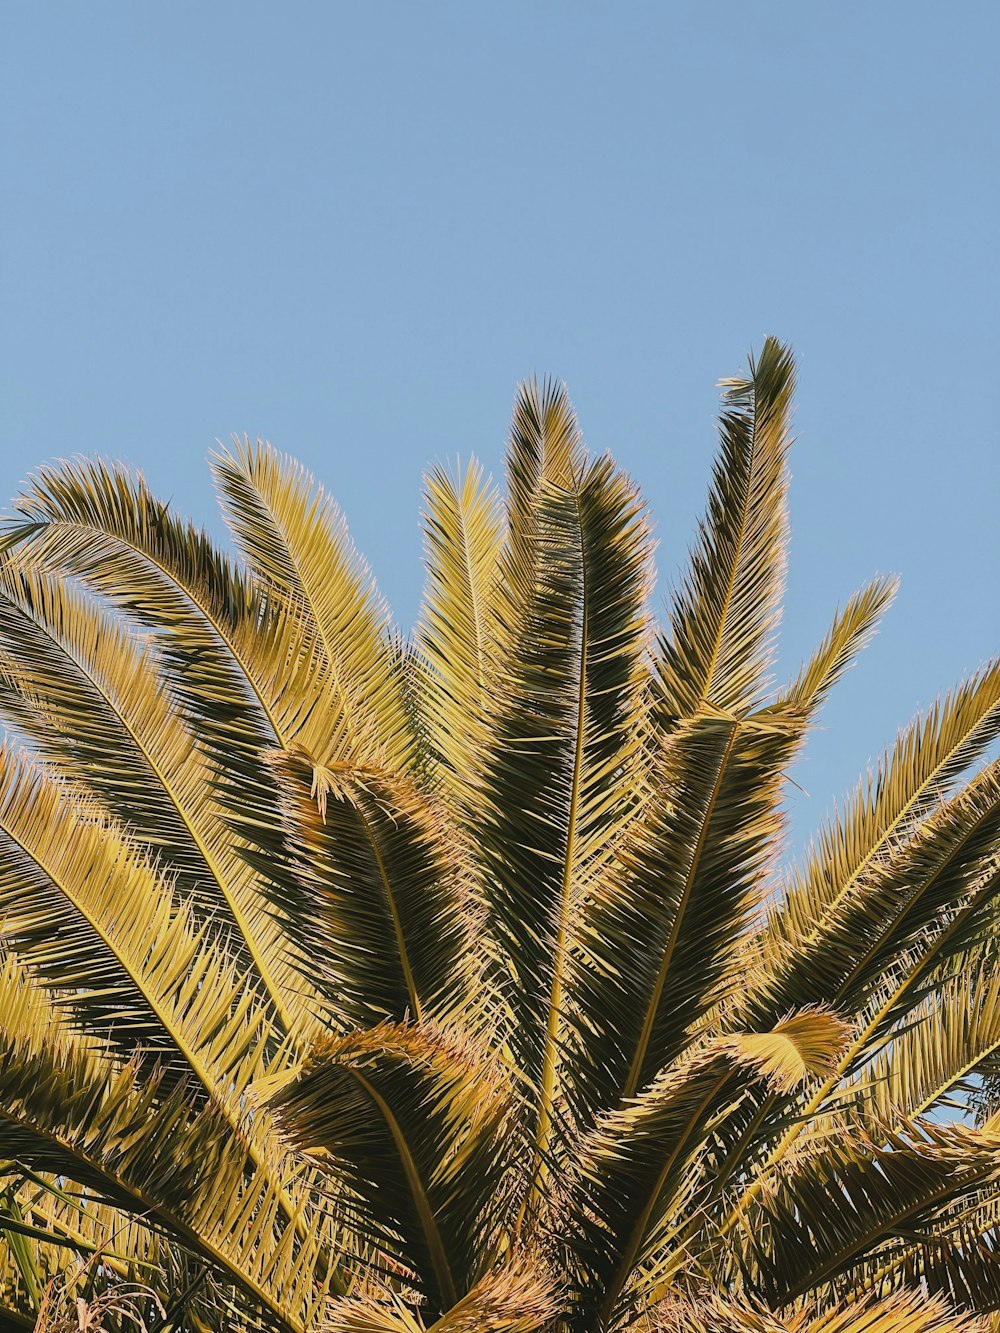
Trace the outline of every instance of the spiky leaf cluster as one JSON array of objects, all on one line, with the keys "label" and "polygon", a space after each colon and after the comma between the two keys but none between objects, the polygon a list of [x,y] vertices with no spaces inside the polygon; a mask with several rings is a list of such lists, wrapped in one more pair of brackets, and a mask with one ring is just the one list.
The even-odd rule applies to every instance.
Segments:
[{"label": "spiky leaf cluster", "polygon": [[825,697],[874,630],[895,589],[881,577],[847,600],[813,656],[786,686],[772,679],[784,570],[793,365],[788,349],[769,339],[746,377],[724,382],[720,448],[706,514],[661,628],[653,615],[653,538],[640,491],[609,457],[588,455],[564,388],[528,382],[517,395],[502,496],[477,468],[429,473],[425,501],[427,588],[416,634],[401,639],[328,494],[270,446],[240,442],[213,463],[237,555],[225,555],[123,467],[79,460],[41,469],[14,502],[0,566],[0,1112],[0,1306],[3,1328],[98,1311],[103,1327],[293,1333],[773,1333],[972,1333],[1000,1303],[997,1227],[1000,1121],[991,1100],[1000,1064],[997,917],[1000,771],[987,757],[1000,727],[1000,665],[990,664],[913,721],[793,867],[782,866],[785,783]]}]

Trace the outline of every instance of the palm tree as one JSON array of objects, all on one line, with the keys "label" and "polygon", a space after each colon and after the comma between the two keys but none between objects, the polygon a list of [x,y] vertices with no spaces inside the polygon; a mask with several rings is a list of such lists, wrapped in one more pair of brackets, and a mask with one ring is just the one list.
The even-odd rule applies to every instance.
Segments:
[{"label": "palm tree", "polygon": [[1000,769],[986,758],[1000,727],[1000,665],[988,665],[911,724],[791,870],[781,870],[784,783],[828,692],[872,632],[895,587],[882,577],[846,601],[813,657],[780,689],[770,677],[783,580],[792,357],[770,339],[745,378],[725,381],[719,454],[706,515],[662,634],[650,618],[653,542],[640,493],[609,457],[588,457],[562,386],[524,384],[515,404],[504,501],[473,464],[460,476],[432,470],[426,490],[427,593],[413,642],[400,640],[334,505],[305,472],[264,445],[238,444],[213,462],[223,509],[241,555],[234,562],[122,467],[80,460],[41,470],[14,504],[0,568],[0,950],[0,1297],[6,1328],[26,1327],[61,1294],[101,1313],[103,1327],[351,1333],[650,1333],[654,1330],[959,1333],[1000,1305],[997,1229],[1000,1123],[988,1096],[1000,1050],[1000,972],[996,959]]}]

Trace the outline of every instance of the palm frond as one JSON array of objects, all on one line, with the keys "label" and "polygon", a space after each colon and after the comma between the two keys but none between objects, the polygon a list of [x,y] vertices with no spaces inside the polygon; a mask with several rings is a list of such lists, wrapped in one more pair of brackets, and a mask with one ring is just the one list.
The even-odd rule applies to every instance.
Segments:
[{"label": "palm frond", "polygon": [[785,458],[789,443],[789,416],[795,373],[789,349],[768,337],[758,359],[751,361],[749,378],[724,381],[724,408],[720,423],[721,453],[715,468],[708,508],[688,570],[672,600],[669,635],[661,642],[658,666],[659,710],[666,728],[678,719],[695,715],[707,702],[728,713],[741,714],[761,707],[773,650],[773,632],[779,617],[785,562],[787,472]]},{"label": "palm frond", "polygon": [[763,948],[777,958],[776,975],[767,985],[778,1011],[794,1000],[800,975],[812,965],[806,961],[821,953],[820,941],[831,920],[836,921],[841,904],[860,891],[866,876],[884,864],[921,820],[946,796],[956,780],[1000,733],[1000,664],[993,664],[955,690],[901,733],[890,755],[884,758],[875,775],[859,786],[844,816],[825,828],[811,850],[806,865],[793,876],[789,891],[775,903],[768,919]]},{"label": "palm frond", "polygon": [[586,462],[581,432],[565,385],[549,378],[540,385],[536,379],[518,385],[506,453],[507,504],[507,544],[505,554],[505,585],[513,601],[508,616],[529,596],[533,577],[538,499],[545,484],[571,489]]},{"label": "palm frond", "polygon": [[996,1182],[1000,1168],[997,1138],[967,1129],[924,1122],[896,1132],[885,1132],[879,1142],[859,1130],[827,1139],[821,1150],[800,1157],[770,1178],[767,1188],[757,1193],[743,1217],[738,1258],[746,1281],[778,1307],[843,1274],[897,1235],[921,1231],[940,1210]]},{"label": "palm frond", "polygon": [[779,808],[782,775],[802,732],[797,714],[784,719],[774,710],[741,720],[706,712],[683,723],[662,747],[652,781],[653,791],[583,911],[580,938],[583,963],[574,970],[572,991],[579,1022],[577,1039],[591,1057],[579,1077],[593,1105],[612,1105],[619,1096],[631,1097],[682,1051],[697,1020],[718,1000],[734,951],[759,903],[761,878],[776,853],[781,827]]},{"label": "palm frond", "polygon": [[272,759],[282,779],[290,875],[279,877],[276,909],[295,948],[298,968],[325,998],[334,1019],[346,1027],[446,1013],[469,1004],[475,982],[473,932],[476,923],[463,853],[439,808],[408,779],[382,770],[319,766],[303,751],[277,752]]},{"label": "palm frond", "polygon": [[780,702],[814,707],[823,701],[830,690],[851,666],[855,658],[872,637],[882,616],[891,604],[899,587],[896,577],[878,577],[850,598],[842,610],[838,612],[830,629],[822,642],[794,680],[780,695]]},{"label": "palm frond", "polygon": [[336,707],[343,751],[310,747],[320,761],[370,762],[380,756],[391,767],[405,770],[412,745],[409,716],[404,700],[401,654],[370,572],[351,543],[342,514],[306,471],[266,444],[244,441],[214,456],[213,469],[227,521],[257,580],[291,611],[302,639],[301,652],[320,657],[323,690]]},{"label": "palm frond", "polygon": [[247,1138],[211,1099],[195,1109],[184,1083],[166,1092],[155,1077],[139,1080],[134,1064],[122,1064],[66,1028],[55,1032],[46,1024],[47,1006],[38,1007],[37,990],[25,984],[15,968],[0,967],[0,1079],[5,1093],[0,1112],[0,1154],[93,1189],[98,1197],[137,1217],[149,1217],[232,1281],[267,1323],[290,1332],[305,1329],[308,1312],[317,1308],[334,1277],[328,1260],[335,1234],[328,1223],[303,1231],[273,1181],[283,1176],[275,1154],[265,1163],[251,1152]]},{"label": "palm frond", "polygon": [[[701,1051],[673,1064],[636,1097],[604,1116],[580,1144],[568,1206],[573,1247],[582,1266],[587,1308],[601,1311],[597,1327],[607,1327],[633,1275],[661,1242],[664,1221],[675,1225],[694,1204],[691,1198],[677,1199],[691,1162],[713,1124],[739,1096],[746,1081],[760,1080],[781,1091],[830,1072],[847,1039],[847,1026],[832,1013],[815,1010],[792,1015],[768,1033],[742,1033],[709,1041]],[[635,1300],[638,1293],[630,1292],[625,1302]]]},{"label": "palm frond", "polygon": [[215,762],[177,708],[151,647],[130,634],[119,618],[77,588],[8,558],[0,567],[0,717],[7,717],[39,754],[65,778],[91,792],[154,856],[168,862],[177,888],[202,922],[225,932],[226,942],[262,995],[270,995],[278,1022],[288,1030],[296,1025],[297,991],[284,958],[284,947],[268,911],[262,885],[251,872],[218,791],[230,775]]},{"label": "palm frond", "polygon": [[520,1104],[516,1090],[502,1068],[461,1034],[428,1025],[383,1025],[330,1040],[318,1047],[298,1077],[275,1094],[271,1104],[295,1147],[331,1164],[338,1180],[346,1181],[361,1211],[357,1223],[390,1251],[402,1246],[402,1258],[437,1309],[447,1310],[480,1279],[519,1202]]},{"label": "palm frond", "polygon": [[254,992],[238,986],[238,959],[224,953],[217,938],[208,942],[155,866],[132,846],[110,819],[47,775],[44,768],[0,746],[0,906],[5,948],[14,952],[57,993],[60,1005],[94,1033],[106,1033],[125,1053],[170,1070],[179,1078],[192,1073],[207,1092],[230,1088],[237,1096],[266,1066],[268,1018]]},{"label": "palm frond", "polygon": [[942,1300],[912,1292],[899,1292],[883,1300],[846,1300],[832,1309],[818,1310],[814,1304],[779,1313],[751,1300],[738,1300],[716,1293],[695,1300],[669,1298],[647,1321],[630,1326],[630,1333],[732,1333],[987,1333],[985,1321],[955,1311]]},{"label": "palm frond", "polygon": [[570,489],[543,480],[533,519],[534,581],[521,632],[506,664],[477,781],[471,790],[465,822],[481,863],[481,879],[491,933],[504,962],[497,971],[511,1015],[511,1038],[518,1061],[538,1088],[538,1144],[543,1148],[552,1132],[563,1034],[566,975],[575,905],[590,871],[600,862],[613,835],[633,813],[636,802],[636,765],[645,743],[645,637],[651,546],[641,501],[633,486],[606,458],[589,465]]},{"label": "palm frond", "polygon": [[415,642],[423,661],[421,710],[437,782],[456,800],[460,801],[484,739],[485,714],[496,669],[499,590],[499,560],[505,536],[503,511],[497,492],[484,480],[480,466],[473,460],[463,473],[454,478],[438,467],[431,471],[426,482],[425,536],[427,583]]},{"label": "palm frond", "polygon": [[1000,1063],[1000,972],[995,948],[989,945],[974,951],[958,970],[936,983],[930,993],[910,1010],[882,1049],[841,1092],[845,1101],[858,1094],[867,1113],[888,1124],[896,1114],[912,1117],[947,1108],[964,1114],[983,1076]]}]

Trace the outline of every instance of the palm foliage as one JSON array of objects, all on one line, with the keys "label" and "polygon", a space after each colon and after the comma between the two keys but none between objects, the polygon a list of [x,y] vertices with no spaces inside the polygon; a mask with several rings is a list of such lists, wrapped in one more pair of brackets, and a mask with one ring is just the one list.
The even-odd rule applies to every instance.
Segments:
[{"label": "palm foliage", "polygon": [[814,655],[784,688],[772,680],[784,568],[792,357],[770,339],[744,378],[724,382],[720,451],[705,517],[661,631],[652,621],[653,539],[640,493],[609,457],[589,457],[563,387],[525,383],[517,393],[504,498],[477,468],[429,474],[426,496],[426,598],[412,643],[399,638],[334,504],[304,471],[265,445],[240,442],[213,465],[238,557],[228,558],[120,466],[78,461],[41,469],[14,503],[0,562],[0,1115],[0,1327],[29,1328],[64,1304],[115,1328],[352,1333],[695,1333],[970,1333],[1000,1308],[998,1233],[1000,1010],[996,949],[1000,772],[988,753],[1000,727],[1000,664],[989,664],[910,725],[792,869],[782,869],[784,783],[826,696],[874,630],[895,589],[881,578],[848,599]]}]

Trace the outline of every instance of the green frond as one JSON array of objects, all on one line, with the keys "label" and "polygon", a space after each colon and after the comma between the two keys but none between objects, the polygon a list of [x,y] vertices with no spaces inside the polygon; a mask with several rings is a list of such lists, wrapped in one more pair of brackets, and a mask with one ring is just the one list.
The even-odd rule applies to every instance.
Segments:
[{"label": "green frond", "polygon": [[73,586],[8,558],[0,567],[0,718],[7,717],[40,755],[68,781],[89,791],[153,856],[167,862],[177,890],[193,908],[199,920],[224,933],[227,946],[275,1009],[276,1021],[287,1029],[296,1027],[299,988],[284,958],[284,944],[269,913],[262,885],[250,869],[219,791],[232,777],[216,763],[177,708],[152,647],[129,632],[120,618]]},{"label": "green frond", "polygon": [[775,1313],[760,1302],[736,1299],[715,1293],[700,1299],[668,1299],[649,1319],[630,1326],[630,1333],[724,1333],[988,1333],[983,1320],[955,1312],[944,1301],[912,1292],[899,1292],[884,1300],[846,1300],[832,1309],[819,1309],[812,1303],[781,1313]]},{"label": "green frond", "polygon": [[794,371],[790,350],[768,337],[758,360],[751,360],[749,378],[723,381],[724,405],[720,423],[721,452],[716,464],[707,512],[687,572],[673,598],[669,614],[669,632],[661,643],[658,664],[658,707],[665,726],[696,713],[707,703],[735,715],[752,711],[763,704],[783,586],[786,537],[787,452]]},{"label": "green frond", "polygon": [[274,905],[296,950],[297,966],[326,999],[332,1019],[345,1027],[443,1014],[469,1004],[475,980],[473,938],[476,921],[462,852],[440,809],[407,778],[380,770],[319,766],[301,750],[274,753],[272,759],[283,786],[290,874],[279,881],[280,897]]},{"label": "green frond", "polygon": [[842,611],[838,612],[827,635],[795,679],[782,693],[779,701],[786,704],[813,707],[822,702],[831,689],[851,666],[855,658],[872,637],[882,616],[891,604],[898,589],[898,579],[894,577],[878,577],[849,599]]},{"label": "green frond", "polygon": [[952,692],[900,734],[890,755],[885,756],[875,775],[859,786],[843,816],[824,828],[811,850],[805,866],[794,875],[788,892],[775,903],[766,927],[775,951],[784,959],[781,968],[789,980],[773,982],[778,1006],[789,1003],[794,978],[816,952],[829,920],[835,917],[843,900],[855,892],[866,876],[886,861],[908,834],[945,797],[963,771],[970,767],[1000,732],[1000,664],[993,664]]},{"label": "green frond", "polygon": [[61,1005],[92,1032],[105,1034],[127,1053],[170,1070],[179,1078],[192,1073],[209,1094],[224,1088],[238,1095],[264,1068],[269,1019],[252,991],[236,985],[240,970],[235,957],[225,955],[218,940],[207,941],[158,869],[131,845],[111,820],[47,775],[44,769],[0,746],[0,914],[5,948],[13,951],[57,993]]},{"label": "green frond", "polygon": [[994,947],[986,946],[956,972],[937,983],[932,992],[911,1009],[881,1051],[842,1092],[845,1100],[857,1093],[870,1114],[887,1123],[897,1114],[910,1117],[948,1108],[965,1113],[982,1077],[1000,1066],[1000,968]]},{"label": "green frond", "polygon": [[0,1155],[15,1158],[34,1170],[51,1173],[94,1190],[98,1197],[139,1218],[149,1217],[238,1286],[247,1302],[287,1333],[305,1328],[308,1316],[326,1293],[331,1274],[327,1258],[336,1235],[327,1223],[302,1233],[272,1181],[282,1173],[276,1155],[264,1165],[250,1153],[247,1139],[212,1100],[195,1108],[184,1084],[165,1092],[156,1078],[138,1080],[135,1065],[123,1065],[67,1029],[55,1032],[45,1023],[46,1007],[39,1008],[36,989],[25,985],[15,969],[0,968]]},{"label": "green frond", "polygon": [[880,1294],[899,1288],[902,1283],[909,1289],[925,1291],[941,1296],[957,1309],[981,1312],[1000,1311],[1000,1256],[997,1252],[997,1240],[1000,1223],[1000,1198],[994,1186],[988,1185],[976,1194],[942,1210],[935,1216],[933,1226],[901,1234],[896,1244],[888,1248],[888,1254],[877,1254],[857,1269],[856,1281],[861,1288]]},{"label": "green frond", "polygon": [[716,1122],[724,1118],[748,1081],[760,1080],[775,1090],[786,1090],[827,1074],[843,1048],[848,1033],[843,1021],[831,1013],[815,1010],[792,1015],[767,1033],[745,1033],[711,1039],[701,1050],[673,1064],[637,1096],[604,1115],[577,1147],[575,1167],[567,1205],[572,1246],[582,1267],[586,1309],[600,1312],[596,1327],[610,1327],[623,1299],[629,1304],[649,1294],[627,1289],[632,1278],[663,1241],[665,1229],[676,1228],[680,1218],[698,1207],[698,1198],[685,1187],[689,1166]]},{"label": "green frond", "polygon": [[511,1221],[518,1202],[518,1160],[523,1150],[519,1097],[502,1067],[464,1035],[431,1025],[384,1025],[332,1039],[318,1047],[298,1077],[275,1094],[270,1105],[296,1148],[330,1164],[336,1178],[347,1182],[361,1214],[354,1224],[372,1233],[389,1252],[402,1247],[401,1256],[436,1309],[448,1310],[478,1281]]},{"label": "green frond", "polygon": [[511,1015],[511,1038],[519,1064],[538,1088],[538,1143],[541,1150],[550,1138],[559,1084],[559,1056],[564,1034],[565,987],[574,911],[584,886],[637,806],[636,770],[646,742],[646,604],[651,575],[651,543],[641,499],[630,481],[605,458],[589,465],[571,490],[543,480],[533,517],[533,587],[522,630],[504,665],[477,780],[470,792],[465,822],[479,861],[490,930],[502,962],[497,970]]},{"label": "green frond", "polygon": [[432,758],[435,779],[454,800],[461,800],[485,737],[485,715],[497,666],[498,603],[500,591],[499,560],[504,540],[504,518],[500,499],[474,459],[456,478],[437,467],[427,477],[425,495],[425,560],[428,578],[415,642],[422,659],[420,717]]},{"label": "green frond", "polygon": [[631,1097],[684,1049],[695,1024],[740,978],[730,976],[735,949],[759,904],[762,879],[777,850],[781,829],[779,809],[782,775],[802,731],[798,720],[770,712],[741,720],[703,714],[683,723],[661,747],[651,783],[652,793],[583,910],[580,936],[582,963],[573,972],[572,994],[579,1021],[578,1042],[592,1056],[581,1076],[593,1105],[613,1105],[619,1096]]},{"label": "green frond", "polygon": [[370,762],[381,755],[389,766],[404,770],[412,744],[409,717],[403,695],[400,651],[389,622],[388,613],[375,588],[372,576],[351,542],[343,517],[330,498],[305,470],[267,445],[246,440],[214,456],[213,469],[227,522],[256,579],[293,613],[302,641],[300,651],[320,656],[323,691],[333,700],[344,734],[337,749],[310,747],[321,761]]},{"label": "green frond", "polygon": [[947,1207],[996,1182],[1000,1171],[1000,1140],[965,1128],[924,1123],[896,1131],[885,1131],[878,1141],[858,1130],[827,1138],[819,1150],[789,1162],[786,1169],[773,1175],[743,1215],[738,1241],[738,1259],[745,1281],[777,1307],[849,1272],[883,1245],[892,1246],[901,1234],[922,1232]]},{"label": "green frond", "polygon": [[[297,611],[260,587],[216,549],[207,535],[185,522],[151,494],[141,474],[96,460],[82,460],[41,469],[13,505],[19,518],[6,527],[5,544],[18,552],[21,562],[79,580],[127,616],[156,633],[158,649],[170,667],[172,685],[209,745],[235,767],[254,798],[260,752],[274,744],[301,743],[315,753],[342,746],[345,724],[341,702],[327,696],[319,653],[305,641]],[[240,818],[251,827],[254,818],[243,809]]]},{"label": "green frond", "polygon": [[987,936],[996,924],[997,853],[1000,848],[1000,761],[995,761],[962,791],[928,817],[887,863],[872,869],[830,914],[805,985],[798,988],[811,1002],[828,1003],[863,1016],[862,1032],[856,1042],[857,1052],[873,1053],[868,1044],[883,1041],[893,1025],[922,997],[921,980],[931,982],[935,972]]},{"label": "green frond", "polygon": [[538,501],[545,484],[572,490],[586,462],[580,429],[565,385],[547,378],[540,386],[537,380],[525,381],[518,386],[506,452],[507,510],[507,546],[505,554],[505,583],[512,598],[512,610],[525,600],[531,587]]}]

